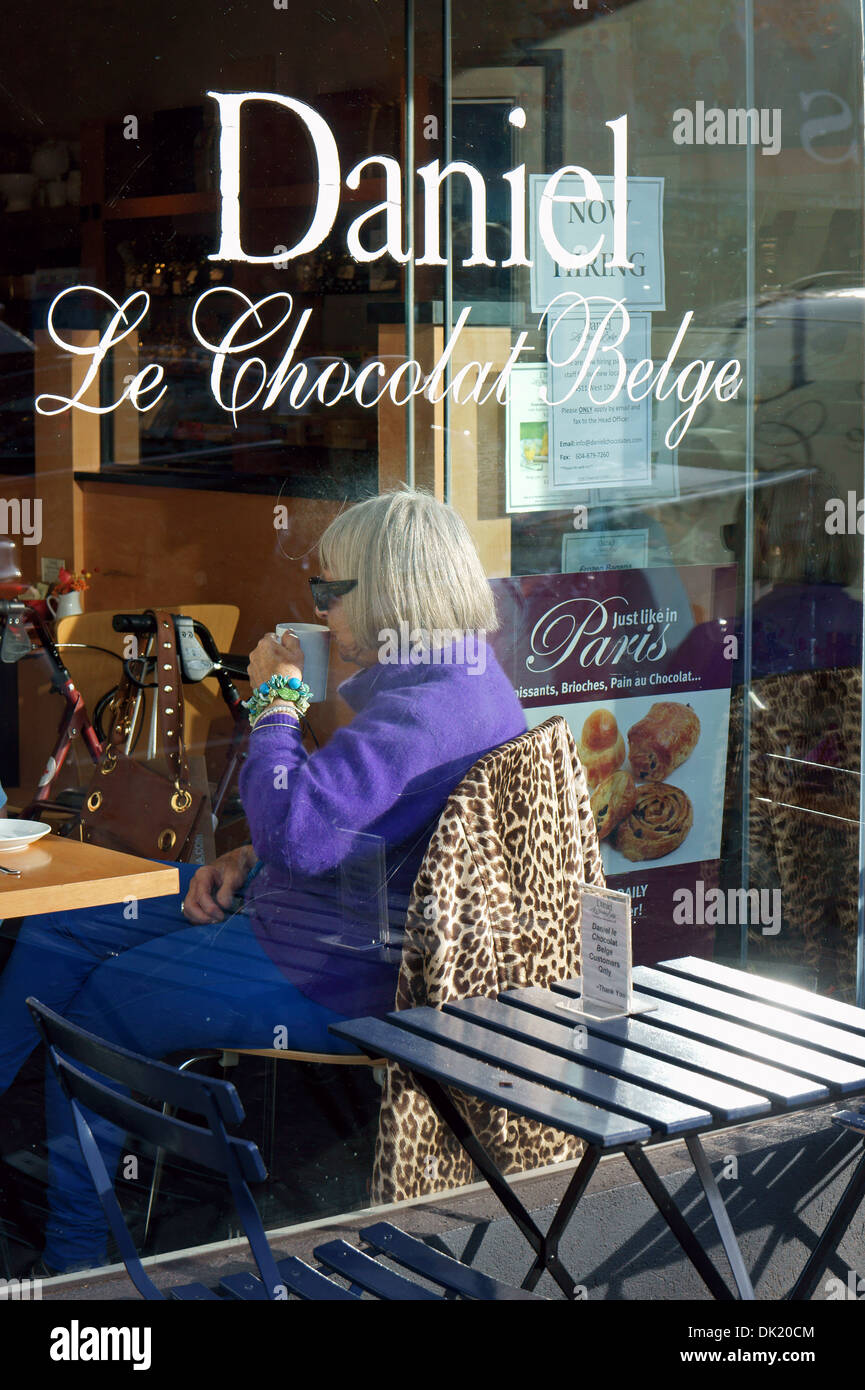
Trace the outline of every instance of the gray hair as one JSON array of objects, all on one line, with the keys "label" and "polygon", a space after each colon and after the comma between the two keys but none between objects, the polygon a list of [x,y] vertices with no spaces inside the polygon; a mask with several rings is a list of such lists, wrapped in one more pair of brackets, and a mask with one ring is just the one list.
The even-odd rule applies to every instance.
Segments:
[{"label": "gray hair", "polygon": [[376,649],[382,629],[396,630],[401,621],[413,629],[448,630],[458,633],[497,630],[498,624],[492,592],[467,525],[453,508],[421,490],[404,487],[369,498],[340,514],[325,530],[318,545],[321,564],[335,579],[357,579],[357,587],[340,600],[360,652]]}]

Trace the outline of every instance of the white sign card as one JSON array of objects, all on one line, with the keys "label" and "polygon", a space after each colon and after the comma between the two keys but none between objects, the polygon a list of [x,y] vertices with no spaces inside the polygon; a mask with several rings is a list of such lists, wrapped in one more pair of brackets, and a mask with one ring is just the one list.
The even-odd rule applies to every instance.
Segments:
[{"label": "white sign card", "polygon": [[[610,303],[600,302],[557,316],[550,328],[547,351],[549,357],[547,395],[550,406],[551,485],[554,490],[583,487],[626,487],[651,483],[652,459],[652,400],[649,396],[633,402],[624,392],[615,393],[622,357],[628,370],[650,356],[651,315],[631,314],[629,330],[621,340],[622,323],[619,313],[610,313]],[[588,333],[592,338],[601,333],[594,367],[581,377],[580,344]]]},{"label": "white sign card", "polygon": [[587,885],[582,890],[581,921],[582,1003],[585,1010],[599,1004],[627,1013],[631,1006],[631,976],[632,960],[631,937],[631,900],[629,894]]},{"label": "white sign card", "polygon": [[635,529],[591,532],[587,531],[564,533],[562,541],[562,572],[566,573],[648,568],[649,528]]},{"label": "white sign card", "polygon": [[540,395],[547,385],[547,367],[533,364],[517,364],[512,371],[506,403],[506,511],[511,512],[546,510],[589,504],[589,491],[584,487],[552,491],[550,483],[549,423],[550,410]]},{"label": "white sign card", "polygon": [[559,1007],[571,1014],[588,1018],[607,1019],[654,1011],[655,1003],[634,1004],[632,997],[631,899],[628,894],[603,887],[581,883],[581,929],[582,993],[578,999],[569,998],[560,1002]]},{"label": "white sign card", "polygon": [[634,176],[627,179],[627,256],[632,268],[613,267],[613,175],[598,177],[603,199],[589,200],[583,179],[575,175],[560,178],[552,208],[552,227],[557,240],[570,256],[584,256],[597,247],[595,256],[586,266],[567,270],[555,260],[537,233],[540,204],[547,181],[547,175],[529,176],[530,215],[531,311],[542,312],[563,290],[572,289],[584,294],[598,293],[624,299],[627,307],[648,312],[666,308],[663,243],[663,178]]},{"label": "white sign card", "polygon": [[659,402],[652,400],[652,453],[650,481],[609,488],[599,487],[552,488],[550,481],[549,450],[549,424],[550,410],[540,396],[548,384],[548,367],[530,364],[518,364],[513,368],[506,400],[506,511],[526,512],[582,506],[599,507],[605,505],[623,506],[639,502],[657,503],[677,499],[680,495],[677,449],[668,449],[664,436],[674,417],[673,401],[666,399]]}]

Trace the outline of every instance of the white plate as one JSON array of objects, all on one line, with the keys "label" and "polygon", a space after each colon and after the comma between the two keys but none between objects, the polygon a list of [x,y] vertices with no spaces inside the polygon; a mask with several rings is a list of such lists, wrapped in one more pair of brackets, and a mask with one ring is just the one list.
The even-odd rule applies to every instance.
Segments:
[{"label": "white plate", "polygon": [[50,825],[33,821],[10,819],[0,819],[0,855],[12,852],[23,850],[50,832]]}]

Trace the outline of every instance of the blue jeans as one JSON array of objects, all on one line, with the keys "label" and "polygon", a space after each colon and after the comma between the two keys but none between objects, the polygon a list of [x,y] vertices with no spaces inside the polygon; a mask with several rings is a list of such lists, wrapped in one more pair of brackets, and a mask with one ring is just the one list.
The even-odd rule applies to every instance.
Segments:
[{"label": "blue jeans", "polygon": [[[139,916],[126,920],[133,907],[122,904],[29,917],[23,924],[14,951],[0,978],[0,1094],[7,1089],[40,1039],[24,1001],[31,995],[83,1028],[125,1048],[157,1058],[184,1049],[273,1047],[324,1052],[355,1052],[326,1030],[343,1017],[303,996],[278,970],[256,940],[248,917],[240,911],[214,925],[189,926],[179,909],[196,868],[179,864],[181,894],[135,903]],[[105,1263],[108,1229],[78,1145],[69,1107],[49,1065],[46,1072],[46,1134],[51,1163],[44,1259],[55,1270],[82,1262]],[[115,1171],[123,1146],[124,1132],[89,1113],[88,1117],[110,1172]]]}]

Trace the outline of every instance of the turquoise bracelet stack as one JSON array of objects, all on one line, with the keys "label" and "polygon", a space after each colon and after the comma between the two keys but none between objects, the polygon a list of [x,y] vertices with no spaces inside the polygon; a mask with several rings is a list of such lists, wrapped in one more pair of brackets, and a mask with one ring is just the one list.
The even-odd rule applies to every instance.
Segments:
[{"label": "turquoise bracelet stack", "polygon": [[290,678],[274,674],[267,682],[261,684],[243,704],[246,709],[251,724],[276,702],[286,702],[292,704],[296,713],[301,716],[306,714],[311,702],[312,692],[309,686],[296,677]]}]

